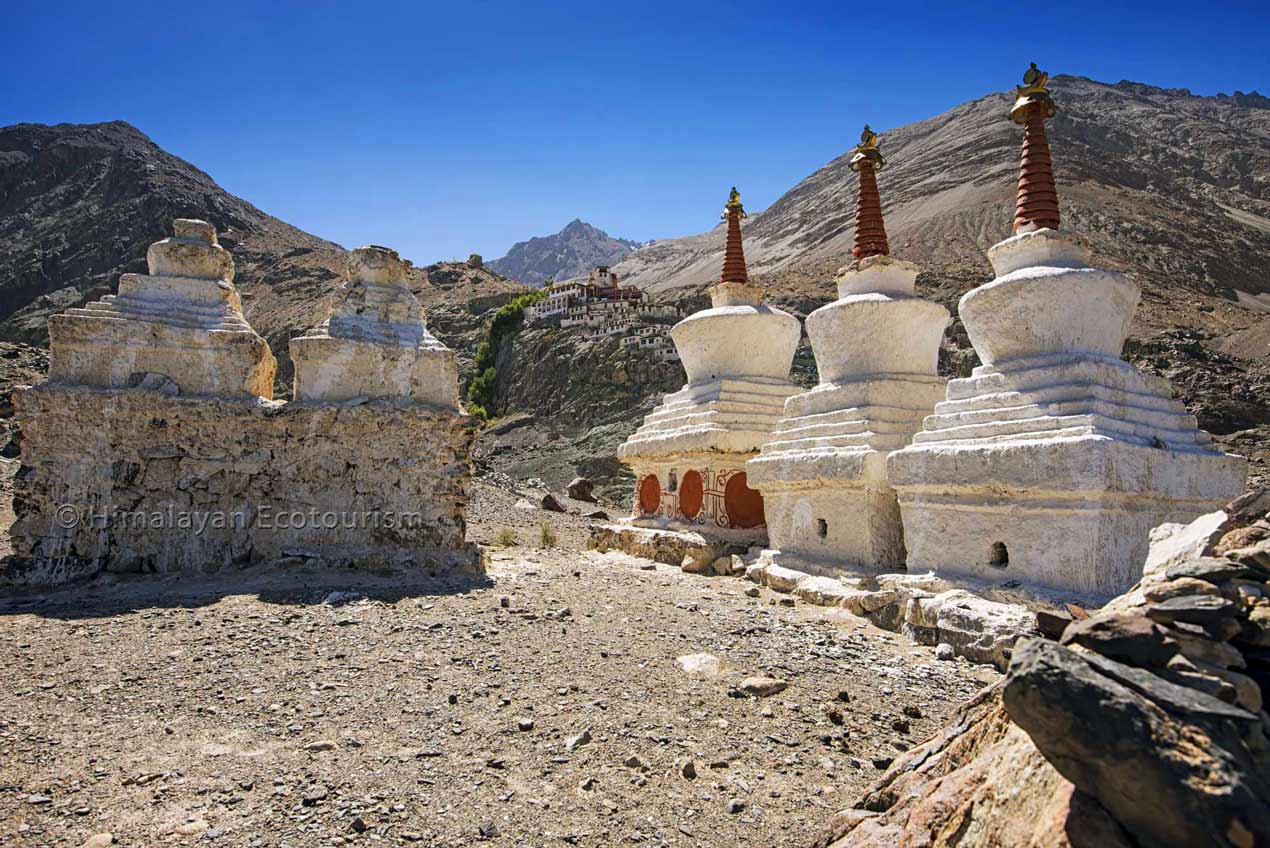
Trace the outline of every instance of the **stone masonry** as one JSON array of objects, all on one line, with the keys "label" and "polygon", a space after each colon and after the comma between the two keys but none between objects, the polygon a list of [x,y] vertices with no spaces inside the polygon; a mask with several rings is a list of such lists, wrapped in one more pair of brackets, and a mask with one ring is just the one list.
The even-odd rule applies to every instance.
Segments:
[{"label": "stone masonry", "polygon": [[[125,275],[119,297],[53,319],[50,380],[15,392],[14,403],[24,436],[21,468],[15,481],[14,557],[0,570],[0,582],[54,586],[106,570],[136,572],[213,571],[232,566],[313,559],[362,567],[479,568],[479,553],[465,539],[465,512],[475,423],[459,408],[452,354],[423,331],[423,314],[412,294],[395,286],[404,275],[395,253],[383,248],[361,248],[351,255],[350,279],[322,331],[306,337],[297,360],[297,387],[308,380],[308,398],[286,403],[270,400],[274,357],[242,317],[232,285],[232,261],[205,222],[177,221],[176,236],[150,248],[150,276]],[[359,355],[347,358],[349,339]]]}]

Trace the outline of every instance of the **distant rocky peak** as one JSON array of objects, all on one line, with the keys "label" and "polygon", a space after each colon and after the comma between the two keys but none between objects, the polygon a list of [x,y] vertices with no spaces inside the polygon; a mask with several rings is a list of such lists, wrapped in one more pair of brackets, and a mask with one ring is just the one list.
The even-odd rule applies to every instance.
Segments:
[{"label": "distant rocky peak", "polygon": [[640,245],[635,241],[615,237],[576,217],[553,235],[535,237],[515,244],[504,256],[487,264],[498,273],[531,285],[542,285],[547,279],[560,280],[584,277],[597,266],[616,264]]}]

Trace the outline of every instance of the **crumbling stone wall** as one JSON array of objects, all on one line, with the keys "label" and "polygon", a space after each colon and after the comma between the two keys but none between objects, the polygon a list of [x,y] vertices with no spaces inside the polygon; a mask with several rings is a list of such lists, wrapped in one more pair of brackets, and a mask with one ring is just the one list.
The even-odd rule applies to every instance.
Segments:
[{"label": "crumbling stone wall", "polygon": [[0,564],[0,583],[55,585],[109,571],[214,571],[228,566],[309,558],[367,567],[480,568],[479,551],[465,540],[465,507],[475,422],[460,406],[453,353],[427,332],[421,306],[406,284],[406,264],[389,248],[368,246],[349,253],[348,274],[327,322],[292,341],[297,403],[270,401],[275,361],[269,346],[245,321],[233,281],[234,261],[207,221],[177,219],[173,236],[150,245],[147,274],[124,274],[117,294],[51,320],[49,382],[14,392],[15,410],[25,436],[14,501],[13,556]]},{"label": "crumbling stone wall", "polygon": [[394,399],[345,404],[282,403],[258,399],[187,398],[138,389],[106,389],[47,384],[15,392],[15,405],[24,430],[23,465],[15,482],[14,560],[0,569],[0,579],[27,584],[60,584],[103,571],[214,571],[225,567],[305,557],[369,567],[401,565],[426,569],[474,567],[480,560],[475,548],[465,542],[465,513],[474,420],[449,410]]}]

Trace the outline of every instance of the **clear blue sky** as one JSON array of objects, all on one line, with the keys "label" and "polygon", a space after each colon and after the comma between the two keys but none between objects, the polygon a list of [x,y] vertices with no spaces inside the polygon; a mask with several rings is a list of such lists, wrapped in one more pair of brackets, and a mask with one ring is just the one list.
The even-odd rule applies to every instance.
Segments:
[{"label": "clear blue sky", "polygon": [[1112,82],[1127,79],[1207,93],[1270,90],[1270,2],[1041,3],[713,2],[364,2],[74,2],[5,0],[0,41],[0,124],[128,120],[162,146],[210,173],[223,187],[296,226],[349,246],[387,243],[419,263],[479,252],[492,259],[518,240],[555,231],[576,216],[628,239],[667,238],[713,227],[729,186],[737,183],[750,210],[760,210],[806,175],[852,145],[866,120],[878,130],[917,120],[1014,83],[1030,60],[1048,69]]}]

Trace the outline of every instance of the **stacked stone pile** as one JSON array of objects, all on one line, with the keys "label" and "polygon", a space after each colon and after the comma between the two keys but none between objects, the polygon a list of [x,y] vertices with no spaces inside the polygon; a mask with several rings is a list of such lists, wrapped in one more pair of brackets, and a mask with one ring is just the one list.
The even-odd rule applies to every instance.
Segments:
[{"label": "stacked stone pile", "polygon": [[971,843],[1046,846],[1270,846],[1270,719],[1263,700],[1270,681],[1270,493],[1260,490],[1234,501],[1225,512],[1159,534],[1140,583],[1090,617],[1069,624],[1058,641],[1025,637],[1016,645],[1006,679],[968,704],[943,733],[904,754],[854,809],[839,814],[817,846],[961,845],[970,833]]}]

